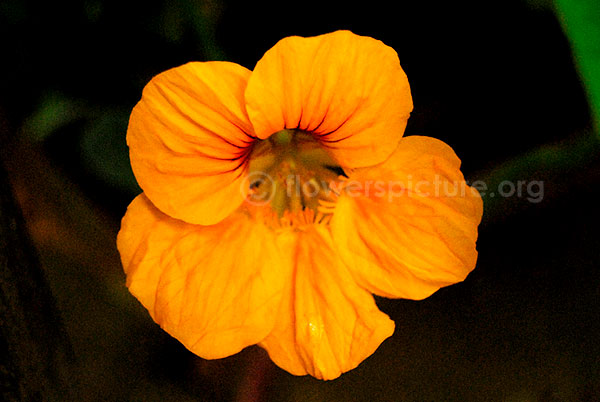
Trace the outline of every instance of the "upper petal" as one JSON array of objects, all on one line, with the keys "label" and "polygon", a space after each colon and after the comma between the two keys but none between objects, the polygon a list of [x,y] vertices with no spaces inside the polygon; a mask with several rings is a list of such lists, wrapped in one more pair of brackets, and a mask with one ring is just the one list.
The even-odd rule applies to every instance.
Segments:
[{"label": "upper petal", "polygon": [[426,137],[410,136],[402,139],[393,155],[384,163],[376,167],[357,170],[350,174],[346,189],[338,200],[331,223],[334,240],[342,258],[362,286],[374,293],[382,296],[421,299],[428,296],[440,288],[463,280],[475,266],[477,255],[476,246],[477,228],[482,216],[482,201],[478,192],[466,184],[460,169],[460,161],[450,147],[438,140]]},{"label": "upper petal", "polygon": [[241,213],[236,213],[218,224],[211,226],[192,225],[169,217],[161,212],[142,194],[131,203],[123,220],[117,243],[127,277],[127,285],[132,294],[146,307],[155,321],[167,332],[179,340],[191,351],[204,358],[221,358],[237,353],[243,348],[261,341],[272,330],[280,301],[284,277],[276,268],[282,264],[282,257],[276,247],[272,231]]},{"label": "upper petal", "polygon": [[203,224],[213,224],[223,219],[242,203],[247,190],[242,184],[247,167],[246,162],[253,134],[245,109],[243,94],[250,74],[248,70],[236,64],[224,62],[193,62],[167,71],[153,78],[144,89],[142,97],[131,114],[127,135],[132,167],[138,183],[150,200],[164,213],[190,223]]},{"label": "upper petal", "polygon": [[296,233],[287,233],[278,239],[280,247],[293,257],[292,265],[274,330],[259,344],[268,351],[272,360],[279,366],[296,375],[308,374],[321,379],[333,379],[357,366],[375,351],[381,343],[394,332],[394,323],[378,309],[371,294],[359,287],[335,254],[330,233],[324,226],[314,226]]},{"label": "upper petal", "polygon": [[254,69],[245,93],[248,114],[258,137],[265,138],[278,131],[285,129],[300,129],[313,133],[332,153],[342,166],[353,167],[369,166],[381,162],[390,155],[402,135],[412,108],[412,100],[407,78],[400,65],[396,52],[376,39],[356,35],[348,31],[338,31],[332,33],[309,38],[289,37],[280,41],[262,57]]}]

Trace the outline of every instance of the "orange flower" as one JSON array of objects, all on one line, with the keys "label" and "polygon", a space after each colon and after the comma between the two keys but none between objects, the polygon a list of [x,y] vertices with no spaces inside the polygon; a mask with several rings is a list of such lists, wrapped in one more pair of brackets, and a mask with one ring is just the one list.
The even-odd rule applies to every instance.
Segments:
[{"label": "orange flower", "polygon": [[264,55],[252,72],[236,64],[221,62],[189,63],[160,74],[149,83],[131,115],[127,136],[133,170],[144,192],[129,205],[117,241],[130,290],[148,310],[155,322],[201,358],[223,358],[255,343],[266,349],[275,363],[292,374],[332,379],[362,363],[394,330],[394,323],[376,307],[372,293],[386,297],[423,299],[442,287],[461,281],[475,267],[477,228],[483,211],[479,194],[464,183],[459,160],[450,147],[432,138],[414,136],[401,138],[413,105],[408,82],[394,50],[373,39],[342,31],[310,38],[291,37],[283,39]]}]

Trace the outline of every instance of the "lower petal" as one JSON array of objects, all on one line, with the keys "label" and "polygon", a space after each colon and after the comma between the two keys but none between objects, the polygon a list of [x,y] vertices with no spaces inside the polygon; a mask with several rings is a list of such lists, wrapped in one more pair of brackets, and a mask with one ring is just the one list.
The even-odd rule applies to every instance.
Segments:
[{"label": "lower petal", "polygon": [[482,202],[478,193],[466,184],[460,170],[460,161],[449,146],[440,141],[426,137],[412,136],[401,139],[398,148],[387,161],[377,167],[356,170],[350,174],[346,188],[338,200],[331,223],[335,243],[342,258],[360,284],[374,293],[382,296],[421,299],[427,297],[440,288],[463,280],[475,266],[477,255],[476,246],[477,228],[482,216]]},{"label": "lower petal", "polygon": [[272,231],[241,213],[236,213],[217,225],[209,226],[192,225],[169,217],[158,210],[143,194],[131,203],[123,220],[117,243],[127,277],[127,286],[147,309],[158,324],[190,350],[203,358],[221,358],[237,353],[243,348],[261,341],[273,328],[283,286],[283,277],[275,267],[282,265],[282,258],[275,245]]},{"label": "lower petal", "polygon": [[288,233],[278,240],[281,248],[287,249],[294,260],[274,330],[259,344],[268,351],[273,361],[285,370],[297,375],[309,374],[319,379],[333,379],[357,366],[375,351],[381,343],[394,332],[394,323],[378,309],[371,294],[359,287],[335,254],[330,233],[324,226],[315,226],[303,231],[292,234]]}]

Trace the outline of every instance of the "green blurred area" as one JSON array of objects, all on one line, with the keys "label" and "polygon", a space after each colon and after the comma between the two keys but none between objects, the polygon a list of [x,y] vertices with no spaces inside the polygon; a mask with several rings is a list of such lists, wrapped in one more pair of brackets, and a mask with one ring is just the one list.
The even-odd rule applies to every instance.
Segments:
[{"label": "green blurred area", "polygon": [[[283,401],[599,401],[600,349],[598,343],[600,304],[600,237],[597,230],[600,169],[598,138],[600,111],[600,3],[593,1],[424,2],[331,4],[305,2],[288,4],[223,1],[66,1],[59,5],[20,0],[0,1],[0,43],[4,59],[0,67],[0,112],[4,159],[75,353],[73,386],[84,400],[179,401],[243,400],[248,380],[256,370],[268,371],[264,400]],[[442,290],[423,302],[378,300],[380,307],[397,322],[396,333],[357,369],[330,383],[292,376],[272,366],[260,349],[252,348],[222,361],[205,361],[194,356],[158,328],[125,287],[114,239],[127,204],[140,192],[129,166],[125,135],[129,114],[146,83],[157,73],[192,60],[230,60],[250,68],[279,39],[290,34],[313,35],[343,28],[379,39],[396,49],[411,83],[415,107],[406,133],[438,137],[451,145],[462,159],[468,181],[482,180],[493,190],[505,181],[544,182],[544,196],[540,203],[529,202],[525,196],[484,196],[485,212],[478,244],[480,254],[478,266],[465,282]]]},{"label": "green blurred area", "polygon": [[597,1],[585,0],[556,0],[556,8],[558,16],[562,23],[572,45],[574,57],[579,69],[588,97],[594,115],[597,132],[600,121],[600,5]]}]

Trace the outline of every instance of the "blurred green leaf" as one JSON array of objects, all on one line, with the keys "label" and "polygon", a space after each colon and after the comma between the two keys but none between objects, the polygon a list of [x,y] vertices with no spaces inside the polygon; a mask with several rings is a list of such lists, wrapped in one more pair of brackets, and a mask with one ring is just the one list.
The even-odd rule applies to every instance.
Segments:
[{"label": "blurred green leaf", "polygon": [[[600,141],[592,135],[586,133],[571,140],[545,145],[500,164],[489,171],[480,172],[473,177],[477,180],[485,183],[486,188],[482,195],[484,202],[484,224],[501,221],[518,212],[566,194],[569,191],[592,181],[600,152]],[[522,188],[523,194],[519,196],[515,194],[509,197],[504,197],[498,192],[504,183],[517,187],[535,184],[539,187],[540,193],[537,198],[533,197]],[[533,202],[529,197],[536,198]]]},{"label": "blurred green leaf", "polygon": [[99,0],[88,0],[84,2],[84,10],[89,22],[98,22],[101,17],[103,10],[103,3]]},{"label": "blurred green leaf", "polygon": [[131,169],[127,145],[125,139],[129,116],[129,111],[113,108],[102,112],[85,127],[80,140],[81,156],[84,166],[92,172],[99,179],[120,190],[135,194],[139,194],[140,190]]},{"label": "blurred green leaf", "polygon": [[555,5],[558,16],[570,41],[574,55],[581,77],[586,89],[596,126],[595,131],[599,134],[600,120],[600,3],[596,0],[555,0]]},{"label": "blurred green leaf", "polygon": [[186,15],[180,7],[170,7],[165,5],[165,6],[161,14],[162,24],[160,24],[161,34],[168,40],[173,43],[179,43],[184,35]]},{"label": "blurred green leaf", "polygon": [[42,99],[34,113],[24,122],[23,130],[26,136],[31,140],[35,142],[41,142],[48,138],[52,133],[65,126],[80,119],[84,112],[85,106],[82,101],[77,100],[70,98],[59,92],[48,92]]},{"label": "blurred green leaf", "polygon": [[202,54],[207,61],[218,60],[227,60],[225,53],[218,44],[216,38],[216,30],[222,13],[223,5],[221,2],[213,0],[195,1],[177,0],[173,0],[169,2],[165,2],[160,16],[161,20],[160,29],[163,37],[173,43],[181,43],[185,38],[186,33],[192,34],[195,42],[199,47],[200,54]]},{"label": "blurred green leaf", "polygon": [[202,49],[207,60],[227,60],[226,55],[217,43],[215,35],[217,25],[220,19],[223,6],[221,2],[214,0],[197,2],[188,2],[184,3],[187,13],[193,24],[194,30],[199,41],[203,48]]}]

